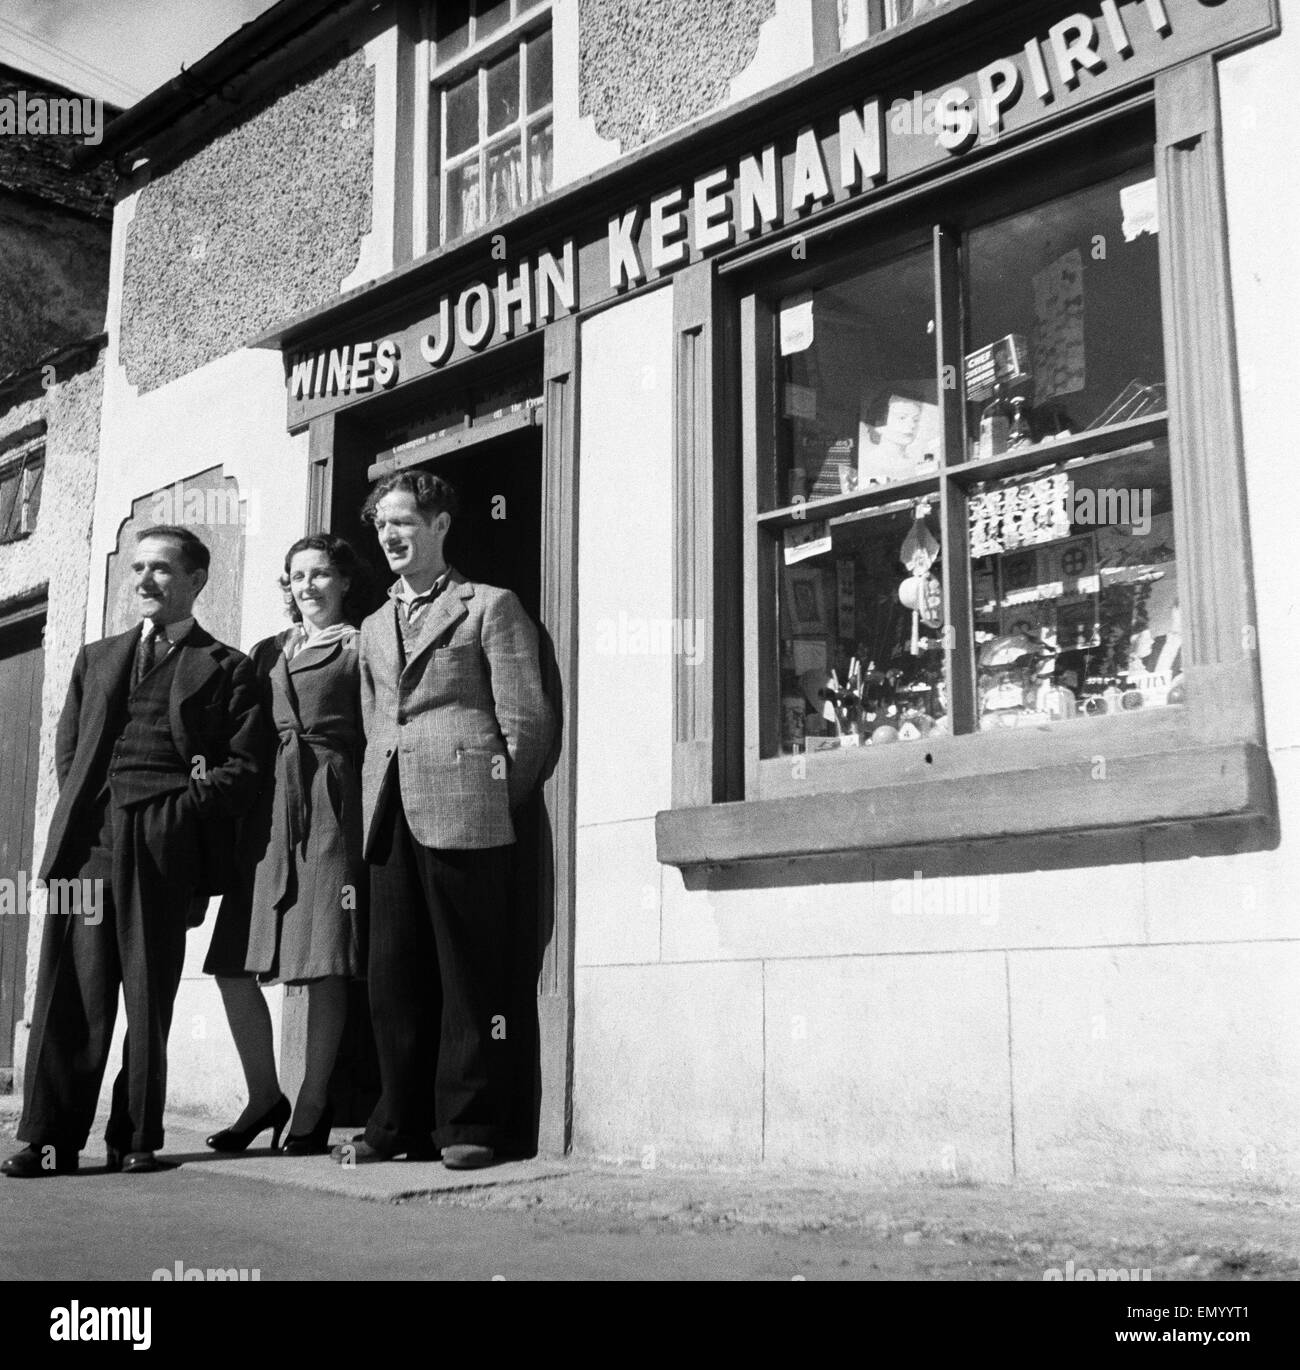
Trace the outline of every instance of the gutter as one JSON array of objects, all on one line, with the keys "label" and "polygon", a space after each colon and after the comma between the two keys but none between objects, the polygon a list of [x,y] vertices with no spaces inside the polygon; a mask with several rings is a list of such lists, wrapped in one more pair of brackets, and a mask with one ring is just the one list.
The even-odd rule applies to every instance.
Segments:
[{"label": "gutter", "polygon": [[[84,169],[110,157],[117,159],[142,147],[152,138],[172,130],[179,121],[216,96],[226,101],[229,108],[242,102],[225,94],[227,85],[259,61],[271,55],[316,26],[335,11],[358,6],[358,0],[281,0],[258,17],[242,25],[231,37],[144,98],[107,125],[102,142],[95,146],[80,146],[71,154],[74,168]],[[378,8],[377,0],[372,0],[371,8]]]}]

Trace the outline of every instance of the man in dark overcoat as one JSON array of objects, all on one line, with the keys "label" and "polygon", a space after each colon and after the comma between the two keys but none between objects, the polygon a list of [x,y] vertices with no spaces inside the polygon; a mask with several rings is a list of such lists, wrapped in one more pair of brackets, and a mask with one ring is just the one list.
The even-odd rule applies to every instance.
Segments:
[{"label": "man in dark overcoat", "polygon": [[[120,988],[125,1002],[127,1031],[106,1129],[109,1168],[142,1173],[160,1168],[166,1077],[166,1043],[183,964],[187,929],[235,866],[236,820],[252,802],[272,743],[251,661],[206,632],[194,619],[194,604],[208,577],[210,551],[190,529],[158,525],[138,533],[131,573],[140,626],[83,647],[77,659],[57,732],[56,767],[60,788],[39,879],[66,883],[46,916],[24,1078],[24,1108],[17,1136],[28,1145],[0,1167],[8,1177],[29,1178],[75,1171],[89,1134],[111,1046]],[[83,896],[70,901],[67,882]]]}]

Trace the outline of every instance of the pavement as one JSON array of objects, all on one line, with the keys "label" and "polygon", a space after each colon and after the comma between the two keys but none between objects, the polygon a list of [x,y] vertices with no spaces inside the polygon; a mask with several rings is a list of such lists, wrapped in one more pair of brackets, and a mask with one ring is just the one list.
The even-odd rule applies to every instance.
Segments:
[{"label": "pavement", "polygon": [[[540,1278],[810,1278],[1040,1281],[1081,1269],[1123,1270],[1130,1278],[1156,1280],[1293,1280],[1300,1277],[1300,1196],[1243,1189],[1232,1193],[1180,1187],[1053,1186],[926,1180],[883,1182],[878,1178],[757,1166],[731,1170],[646,1169],[580,1157],[510,1161],[483,1170],[453,1173],[436,1161],[340,1166],[326,1157],[286,1157],[263,1148],[232,1156],[211,1153],[202,1141],[218,1124],[209,1119],[169,1115],[164,1157],[177,1168],[161,1176],[97,1175],[103,1145],[92,1139],[80,1175],[26,1185],[0,1180],[0,1275],[10,1278],[114,1277],[124,1251],[139,1246],[136,1262],[144,1271],[171,1264],[158,1255],[192,1250],[194,1241],[168,1240],[166,1212],[177,1229],[225,1230],[243,1265],[261,1251],[281,1279],[469,1277]],[[0,1095],[0,1151],[9,1152],[20,1101]],[[65,1204],[82,1237],[70,1246],[63,1224],[47,1221]],[[343,1224],[354,1240],[333,1260],[330,1236]],[[23,1264],[6,1262],[3,1247],[24,1251]],[[29,1228],[42,1236],[20,1247],[19,1231]]]}]

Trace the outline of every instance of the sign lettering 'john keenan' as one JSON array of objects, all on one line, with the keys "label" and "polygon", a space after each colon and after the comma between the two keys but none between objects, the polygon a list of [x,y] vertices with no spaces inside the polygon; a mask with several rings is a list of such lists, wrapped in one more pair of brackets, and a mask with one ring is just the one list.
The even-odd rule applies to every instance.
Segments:
[{"label": "sign lettering 'john keenan'", "polygon": [[983,147],[1069,105],[1079,104],[1262,27],[1269,0],[1094,0],[1088,5],[960,80],[886,101],[877,95],[721,167],[714,167],[606,220],[604,230],[567,238],[558,253],[545,252],[443,296],[433,315],[388,336],[292,356],[288,375],[291,424],[348,397],[383,389],[664,276],[691,261],[799,222],[813,212]]}]

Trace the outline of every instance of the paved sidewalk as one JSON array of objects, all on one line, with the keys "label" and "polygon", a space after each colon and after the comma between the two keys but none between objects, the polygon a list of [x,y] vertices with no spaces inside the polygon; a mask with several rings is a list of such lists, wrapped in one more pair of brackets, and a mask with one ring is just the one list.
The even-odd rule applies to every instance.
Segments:
[{"label": "paved sidewalk", "polygon": [[[413,1209],[426,1205],[507,1214],[575,1236],[600,1231],[637,1238],[689,1233],[719,1237],[766,1233],[850,1246],[869,1257],[874,1278],[1042,1279],[1048,1270],[1122,1268],[1152,1279],[1294,1279],[1300,1276],[1300,1196],[1242,1190],[1233,1194],[1179,1187],[1149,1188],[977,1184],[923,1180],[892,1182],[835,1174],[752,1167],[741,1170],[646,1170],[578,1158],[508,1162],[481,1171],[451,1172],[436,1162],[402,1162],[346,1167],[324,1157],[290,1158],[262,1149],[234,1156],[217,1156],[202,1141],[218,1125],[206,1119],[170,1115],[164,1156],[190,1175],[249,1181]],[[7,1151],[17,1117],[16,1101],[0,1097],[0,1148]],[[93,1140],[82,1161],[87,1170],[98,1164],[103,1145]],[[333,1141],[347,1141],[351,1129],[338,1129]]]}]

